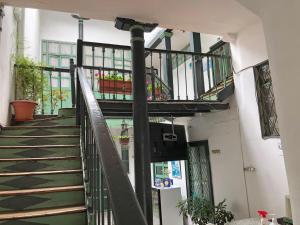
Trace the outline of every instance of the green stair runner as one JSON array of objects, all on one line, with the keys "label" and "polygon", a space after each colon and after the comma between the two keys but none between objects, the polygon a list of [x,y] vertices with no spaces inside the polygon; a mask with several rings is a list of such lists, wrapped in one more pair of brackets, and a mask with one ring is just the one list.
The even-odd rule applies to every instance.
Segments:
[{"label": "green stair runner", "polygon": [[20,123],[16,126],[3,128],[0,135],[0,225],[86,225],[86,220],[85,197],[83,183],[82,168],[80,154],[80,148],[79,127],[75,126],[75,118],[71,116],[69,117],[45,118],[27,122]]}]

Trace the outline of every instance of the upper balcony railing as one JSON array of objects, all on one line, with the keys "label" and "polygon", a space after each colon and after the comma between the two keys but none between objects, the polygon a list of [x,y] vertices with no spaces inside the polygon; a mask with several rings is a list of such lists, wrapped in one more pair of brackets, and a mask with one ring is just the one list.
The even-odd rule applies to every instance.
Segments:
[{"label": "upper balcony railing", "polygon": [[[192,52],[180,51],[173,51],[154,49],[145,49],[146,69],[146,88],[148,101],[201,101],[216,100],[216,93],[223,89],[232,82],[232,71],[229,45],[226,43],[221,43],[205,54]],[[96,98],[103,100],[132,100],[132,79],[131,56],[131,50],[130,46],[115,45],[99,43],[85,42],[79,42],[82,46],[82,51],[77,57],[82,57],[83,64],[82,66]],[[75,78],[74,71],[76,66],[71,59],[69,68],[58,68],[46,66],[41,66],[37,68],[39,72],[33,74],[26,89],[27,94],[26,98],[30,98],[38,102],[38,107],[35,114],[56,114],[60,108],[69,107],[74,107],[75,103]],[[24,95],[20,80],[15,79],[15,97]],[[203,85],[204,89],[202,93],[198,93],[198,76],[203,76]],[[19,65],[15,65],[15,77],[23,68]],[[200,64],[201,74],[199,75],[197,69]]]},{"label": "upper balcony railing", "polygon": [[[223,82],[225,88],[227,84],[226,80],[232,76],[231,59],[228,44],[224,43],[218,49],[205,54],[201,53],[181,51],[175,51],[156,49],[145,49],[146,69],[146,83],[148,101],[170,101],[174,100],[193,101],[200,101],[204,99],[205,93],[212,91]],[[79,41],[78,44],[82,46],[81,51],[82,57],[83,67],[97,99],[110,100],[132,100],[132,79],[131,56],[131,50],[130,46],[117,45]],[[202,77],[202,90],[199,94],[199,77]],[[199,65],[201,70],[199,75]]]}]

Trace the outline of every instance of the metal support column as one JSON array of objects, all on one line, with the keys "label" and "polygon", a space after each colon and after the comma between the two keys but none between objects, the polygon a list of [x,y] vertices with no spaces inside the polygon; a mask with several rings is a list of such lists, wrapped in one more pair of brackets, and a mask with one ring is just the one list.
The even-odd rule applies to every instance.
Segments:
[{"label": "metal support column", "polygon": [[158,24],[143,23],[127,18],[116,18],[115,28],[122,30],[131,31],[132,70],[133,96],[133,124],[134,132],[135,176],[135,187],[137,198],[147,220],[148,225],[153,225],[152,199],[151,177],[150,160],[150,140],[148,116],[148,107],[146,91],[146,78],[144,36],[144,32],[151,32]]},{"label": "metal support column", "polygon": [[[81,105],[80,104],[80,96],[81,98],[80,89],[79,79],[77,75],[76,77],[76,125],[80,125],[80,109]],[[78,68],[82,67],[83,61],[83,41],[79,39],[77,41],[77,68]]]},{"label": "metal support column", "polygon": [[[195,74],[195,78],[194,82],[196,82],[196,84],[195,96],[199,98],[204,92],[205,94],[204,77],[203,66],[201,58],[196,58],[195,62],[195,66],[193,68],[193,74]],[[191,51],[193,52],[202,53],[201,42],[201,37],[200,33],[198,33],[192,32],[190,35],[190,43]]]},{"label": "metal support column", "polygon": [[[173,99],[174,99],[173,82],[172,56],[171,54],[163,54],[163,58],[164,72],[166,76],[168,86],[170,89],[170,98]],[[172,33],[170,32],[164,32],[164,37],[163,42],[165,50],[171,50],[171,39]]]},{"label": "metal support column", "polygon": [[83,19],[80,18],[78,21],[78,25],[79,39],[82,40],[83,40],[83,32],[84,34],[83,27]]},{"label": "metal support column", "polygon": [[144,41],[144,27],[140,25],[134,25],[130,28],[131,34],[132,62],[133,98],[133,116],[134,138],[135,169],[135,180],[136,194],[142,209],[147,219],[148,225],[153,225],[152,210],[152,202],[151,181],[150,158],[150,139],[148,117],[148,108],[146,92],[145,58]]}]

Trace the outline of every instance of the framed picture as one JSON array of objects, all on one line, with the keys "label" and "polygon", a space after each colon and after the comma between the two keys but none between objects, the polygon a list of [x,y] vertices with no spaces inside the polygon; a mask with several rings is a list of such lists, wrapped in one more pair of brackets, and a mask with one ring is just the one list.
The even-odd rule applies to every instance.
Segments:
[{"label": "framed picture", "polygon": [[180,179],[182,178],[181,171],[181,166],[180,161],[171,161],[172,171],[172,177],[176,178],[180,178]]}]

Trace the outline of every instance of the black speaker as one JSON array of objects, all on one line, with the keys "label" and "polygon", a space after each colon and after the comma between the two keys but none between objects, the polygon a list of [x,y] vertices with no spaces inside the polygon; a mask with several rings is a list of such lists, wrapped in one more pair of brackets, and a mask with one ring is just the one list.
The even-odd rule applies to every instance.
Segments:
[{"label": "black speaker", "polygon": [[[172,126],[171,124],[155,123],[149,123],[150,129],[150,134],[151,154],[150,152],[151,158],[151,162],[162,162],[166,161],[187,160],[187,145],[185,131],[185,127],[181,125],[176,125]],[[174,134],[173,132],[174,129]]]}]

